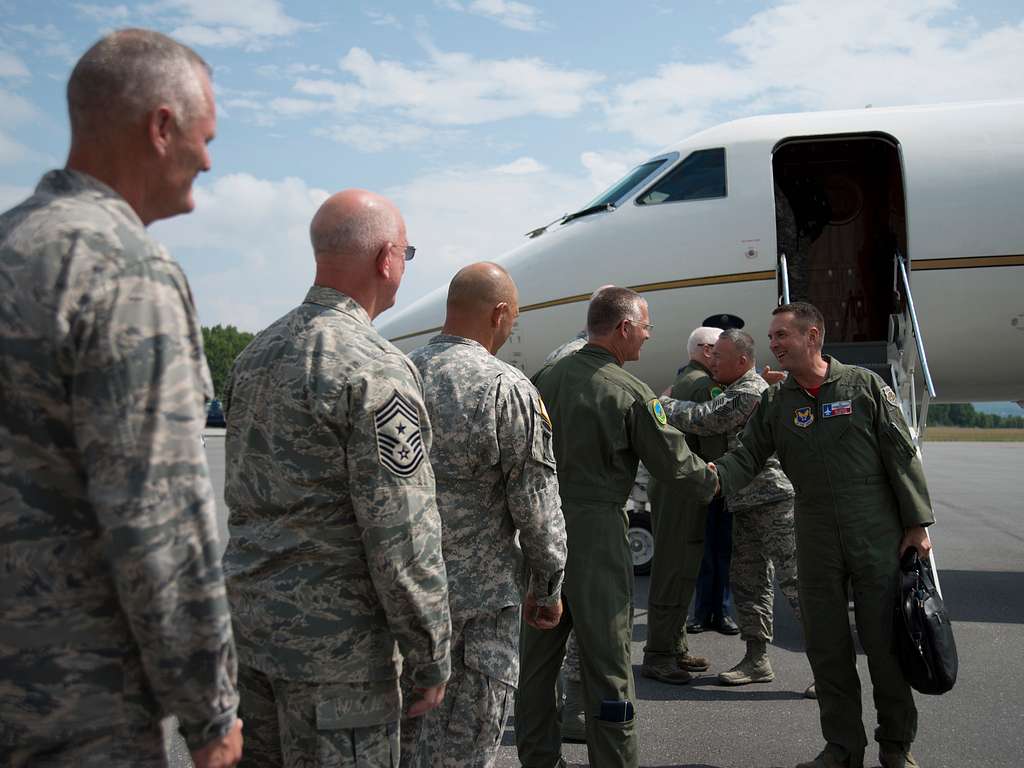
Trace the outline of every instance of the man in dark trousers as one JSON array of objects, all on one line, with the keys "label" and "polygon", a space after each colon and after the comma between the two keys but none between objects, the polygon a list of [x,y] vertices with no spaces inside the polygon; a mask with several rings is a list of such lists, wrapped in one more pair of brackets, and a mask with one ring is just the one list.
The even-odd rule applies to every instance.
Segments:
[{"label": "man in dark trousers", "polygon": [[738,447],[715,462],[723,494],[729,495],[751,482],[774,452],[794,487],[799,588],[808,656],[815,677],[825,749],[814,759],[797,768],[861,768],[867,742],[862,723],[860,682],[857,674],[855,649],[848,624],[848,584],[852,584],[858,637],[867,655],[878,722],[875,732],[882,768],[918,767],[909,749],[917,730],[917,710],[892,645],[892,619],[900,555],[911,546],[926,557],[931,547],[926,528],[934,521],[923,468],[895,393],[875,373],[821,355],[825,323],[818,308],[800,301],[774,309],[769,335],[771,349],[789,378],[766,391],[746,426]]},{"label": "man in dark trousers", "polygon": [[589,343],[577,352],[540,371],[534,380],[550,411],[559,484],[568,540],[568,556],[563,593],[566,605],[564,618],[557,628],[543,632],[526,625],[522,628],[520,688],[516,707],[516,736],[520,762],[528,768],[548,768],[561,764],[555,686],[569,630],[574,628],[579,645],[585,702],[588,753],[590,765],[635,767],[638,762],[634,687],[630,656],[631,642],[632,562],[627,535],[627,519],[623,508],[641,459],[653,476],[667,481],[693,476],[694,492],[705,502],[714,493],[715,482],[702,461],[690,452],[682,434],[668,425],[663,408],[651,389],[622,368],[624,362],[637,359],[651,327],[647,303],[633,290],[608,287],[591,301],[587,321]]}]

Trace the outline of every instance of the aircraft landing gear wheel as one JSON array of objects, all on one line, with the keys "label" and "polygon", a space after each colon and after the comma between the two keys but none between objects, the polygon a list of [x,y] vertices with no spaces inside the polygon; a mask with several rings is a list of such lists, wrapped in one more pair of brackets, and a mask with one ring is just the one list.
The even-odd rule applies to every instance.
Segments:
[{"label": "aircraft landing gear wheel", "polygon": [[629,512],[629,520],[628,539],[633,561],[634,575],[646,575],[650,573],[654,551],[654,539],[652,530],[650,514],[644,510],[643,512]]}]

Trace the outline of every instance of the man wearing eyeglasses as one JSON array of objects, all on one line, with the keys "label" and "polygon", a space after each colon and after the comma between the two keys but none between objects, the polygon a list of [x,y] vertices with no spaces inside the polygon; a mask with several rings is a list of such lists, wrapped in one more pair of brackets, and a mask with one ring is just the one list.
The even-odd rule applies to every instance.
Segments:
[{"label": "man wearing eyeglasses", "polygon": [[637,766],[638,757],[634,686],[630,655],[631,640],[632,566],[624,507],[641,459],[653,476],[666,480],[689,477],[705,503],[715,492],[715,483],[704,463],[690,452],[682,434],[668,425],[665,413],[652,390],[622,367],[625,362],[639,359],[640,349],[653,330],[646,301],[636,292],[623,288],[607,288],[591,301],[587,319],[589,343],[574,354],[544,368],[534,378],[539,391],[550,410],[560,493],[569,546],[563,590],[566,607],[562,623],[545,632],[526,625],[522,628],[520,689],[516,709],[516,738],[521,763],[528,768],[565,765],[560,756],[560,735],[554,691],[568,633],[574,628],[579,645],[586,718],[586,738],[591,766]]},{"label": "man wearing eyeglasses", "polygon": [[398,751],[398,725],[401,713],[397,660],[401,652],[414,695],[405,715],[416,718],[441,703],[449,673],[450,618],[433,471],[428,461],[432,435],[418,374],[409,359],[375,331],[370,321],[393,304],[408,260],[413,257],[401,215],[390,201],[363,190],[349,190],[330,197],[315,214],[310,229],[317,276],[303,303],[258,335],[236,360],[226,390],[226,485],[231,538],[224,558],[239,654],[239,686],[250,735],[246,756],[259,766],[338,765],[392,766]]}]

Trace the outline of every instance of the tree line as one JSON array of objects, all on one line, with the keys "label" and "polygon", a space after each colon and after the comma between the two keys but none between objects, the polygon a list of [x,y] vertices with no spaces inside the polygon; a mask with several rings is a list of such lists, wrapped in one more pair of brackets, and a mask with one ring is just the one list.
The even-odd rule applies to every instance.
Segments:
[{"label": "tree line", "polygon": [[1004,416],[977,411],[971,403],[963,404],[933,404],[929,406],[928,415],[928,425],[985,428],[1024,428],[1024,415],[1018,416]]},{"label": "tree line", "polygon": [[231,325],[223,326],[218,324],[212,327],[202,327],[203,338],[207,362],[211,373],[216,398],[222,397],[224,388],[232,365],[237,356],[249,343],[255,337],[252,333],[241,331]]}]

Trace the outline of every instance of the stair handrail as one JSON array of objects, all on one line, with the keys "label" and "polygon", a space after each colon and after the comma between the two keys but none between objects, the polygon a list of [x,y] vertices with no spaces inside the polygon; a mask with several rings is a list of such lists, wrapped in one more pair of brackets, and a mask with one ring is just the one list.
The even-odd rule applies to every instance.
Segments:
[{"label": "stair handrail", "polygon": [[779,255],[779,268],[782,281],[782,303],[787,306],[790,302],[790,297],[787,258],[784,252]]},{"label": "stair handrail", "polygon": [[[919,359],[921,363],[922,372],[929,398],[935,397],[935,389],[928,364],[922,335],[910,287],[904,258],[898,250],[894,253],[902,284],[906,293],[906,298]],[[926,404],[923,398],[922,407]]]}]

